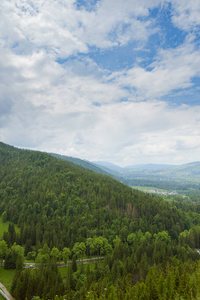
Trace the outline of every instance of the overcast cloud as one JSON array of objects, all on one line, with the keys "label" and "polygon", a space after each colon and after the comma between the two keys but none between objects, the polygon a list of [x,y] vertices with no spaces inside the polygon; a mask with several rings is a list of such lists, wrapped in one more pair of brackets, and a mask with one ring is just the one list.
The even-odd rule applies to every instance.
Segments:
[{"label": "overcast cloud", "polygon": [[109,161],[123,166],[140,163],[159,163],[180,164],[200,160],[199,152],[200,144],[200,0],[174,0],[170,1],[148,0],[101,0],[97,1],[51,0],[1,0],[0,5],[0,140],[5,143],[19,147],[63,154],[89,160],[100,160]]}]

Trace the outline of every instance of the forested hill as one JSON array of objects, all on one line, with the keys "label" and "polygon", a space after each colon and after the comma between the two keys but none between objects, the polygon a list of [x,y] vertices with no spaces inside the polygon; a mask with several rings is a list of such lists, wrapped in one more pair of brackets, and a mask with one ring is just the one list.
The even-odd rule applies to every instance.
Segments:
[{"label": "forested hill", "polygon": [[74,164],[84,168],[84,169],[93,171],[97,173],[105,175],[112,176],[112,175],[100,168],[94,164],[87,161],[81,159],[68,156],[56,154],[54,153],[48,153],[51,155],[59,159],[61,159],[65,161],[70,162]]},{"label": "forested hill", "polygon": [[[18,268],[10,290],[16,300],[32,299],[33,295],[38,295],[43,299],[56,299],[57,295],[66,299],[102,299],[102,294],[106,293],[106,299],[174,299],[179,296],[184,299],[196,299],[196,295],[200,295],[200,289],[197,280],[199,273],[199,268],[196,262],[199,258],[196,248],[200,249],[200,205],[190,205],[174,203],[170,204],[164,201],[159,197],[134,190],[108,176],[98,174],[45,153],[33,151],[22,150],[0,143],[0,214],[3,220],[11,222],[8,229],[3,236],[4,241],[0,241],[0,250],[3,242],[9,249],[6,256],[0,251],[0,259],[5,258],[5,268]],[[64,282],[59,278],[55,265],[47,265],[61,256],[63,260],[94,256],[105,255],[105,261],[102,267],[95,266],[95,271],[90,269],[78,271],[73,264],[68,268],[68,272]],[[23,270],[21,260],[24,254],[28,258],[35,259],[39,269],[35,274],[32,270]],[[20,233],[16,233],[14,223],[20,228]]]},{"label": "forested hill", "polygon": [[17,224],[21,229],[19,243],[24,244],[31,239],[31,245],[47,242],[50,247],[56,246],[57,247],[72,246],[78,240],[84,241],[87,237],[97,235],[97,236],[104,235],[112,244],[114,239],[118,234],[123,241],[131,231],[140,229],[144,232],[149,231],[153,233],[164,230],[168,230],[171,236],[177,236],[182,231],[188,228],[188,219],[184,212],[172,207],[158,198],[132,189],[109,177],[90,172],[69,163],[40,152],[21,150],[1,144],[0,149],[0,162],[1,166],[0,171],[1,180],[0,187],[0,214],[6,212],[8,220],[12,221]]},{"label": "forested hill", "polygon": [[105,236],[112,244],[117,234],[122,240],[126,240],[127,236],[131,231],[140,229],[144,232],[149,231],[153,233],[164,230],[168,230],[171,236],[176,236],[183,230],[188,228],[188,220],[185,213],[169,206],[169,205],[158,198],[132,189],[109,177],[90,172],[69,163],[40,152],[21,150],[1,144],[0,149],[0,162],[1,166],[0,171],[1,180],[0,187],[0,214],[6,212],[8,220],[12,221],[17,224],[21,229],[21,233],[18,242],[22,244],[31,243],[32,246],[37,244],[39,246],[45,242],[51,247],[55,246],[61,248],[65,246],[72,246],[78,240],[84,241],[88,236]]}]

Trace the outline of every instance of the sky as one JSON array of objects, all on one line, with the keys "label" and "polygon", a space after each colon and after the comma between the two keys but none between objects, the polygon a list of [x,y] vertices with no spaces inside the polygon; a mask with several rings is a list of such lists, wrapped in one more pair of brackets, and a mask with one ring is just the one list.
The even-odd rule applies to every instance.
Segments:
[{"label": "sky", "polygon": [[0,141],[18,147],[62,154],[92,161],[107,161],[122,166],[147,163],[170,164],[182,164],[200,160],[200,0],[175,0],[169,1],[153,0],[0,0]]}]

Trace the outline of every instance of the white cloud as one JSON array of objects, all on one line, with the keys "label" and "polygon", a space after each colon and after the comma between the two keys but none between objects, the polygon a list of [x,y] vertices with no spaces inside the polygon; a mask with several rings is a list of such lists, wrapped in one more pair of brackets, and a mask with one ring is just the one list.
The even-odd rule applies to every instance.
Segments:
[{"label": "white cloud", "polygon": [[87,44],[101,48],[107,48],[119,45],[123,45],[127,43],[132,40],[141,41],[146,41],[151,34],[155,32],[155,30],[152,25],[152,20],[139,20],[138,17],[147,17],[149,13],[149,9],[155,7],[161,1],[128,1],[116,0],[118,1],[110,0],[105,0],[100,2],[95,11],[85,13],[83,11],[81,16],[83,28],[81,37]]},{"label": "white cloud", "polygon": [[16,1],[10,2],[3,0],[1,3],[2,13],[0,27],[1,33],[7,33],[1,37],[6,40],[6,45],[14,48],[12,50],[19,54],[23,53],[28,54],[42,49],[56,57],[67,57],[72,54],[78,52],[87,52],[87,46],[76,36],[76,32],[79,26],[79,12],[74,9],[72,1],[60,2],[56,2],[51,0],[47,1]]},{"label": "white cloud", "polygon": [[88,53],[88,46],[93,46],[101,48],[107,48],[119,45],[127,44],[130,40],[143,41],[147,41],[149,35],[156,31],[154,30],[152,20],[139,20],[138,17],[147,17],[149,12],[148,9],[158,5],[160,1],[121,1],[105,0],[97,3],[95,10],[89,11],[85,9],[77,10],[74,1],[55,1],[51,0],[45,1],[28,1],[26,0],[9,2],[5,0],[2,0],[0,5],[1,9],[1,19],[0,24],[1,40],[1,44],[11,47],[14,52],[20,54],[30,54],[33,52],[43,50],[59,58],[66,58],[73,54],[80,53]]},{"label": "white cloud", "polygon": [[172,107],[163,102],[155,101],[149,101],[145,102],[121,102],[104,105],[100,107],[80,105],[84,111],[78,110],[76,104],[73,111],[65,111],[49,112],[41,107],[35,108],[27,104],[23,108],[22,112],[20,109],[19,103],[15,103],[13,114],[10,115],[9,122],[1,131],[1,135],[7,137],[7,141],[14,141],[17,146],[23,145],[27,147],[74,156],[86,159],[95,160],[99,159],[112,161],[120,165],[126,165],[132,163],[143,163],[147,162],[162,163],[181,163],[194,160],[198,160],[200,143],[198,138],[200,134],[200,106],[192,107],[187,106],[177,107]]},{"label": "white cloud", "polygon": [[150,70],[143,68],[139,66],[135,66],[127,71],[112,74],[111,78],[115,80],[121,87],[125,87],[129,86],[135,89],[135,96],[139,99],[159,98],[163,96],[168,94],[174,90],[182,89],[186,89],[193,85],[192,80],[195,76],[200,76],[200,53],[199,49],[195,49],[194,44],[186,41],[184,44],[174,49],[161,50],[158,52],[157,59],[153,63],[148,66]]},{"label": "white cloud", "polygon": [[[173,49],[158,50],[153,62],[147,68],[134,64],[118,72],[107,71],[100,68],[90,56],[91,46],[104,50],[126,45],[133,41],[144,46],[150,36],[158,30],[153,19],[149,17],[149,10],[160,6],[166,1],[144,0],[139,1],[133,0],[100,0],[90,11],[85,8],[77,9],[75,1],[35,0],[19,0],[11,1],[1,0],[0,8],[0,138],[5,142],[18,146],[27,147],[94,160],[109,160],[122,165],[145,162],[184,162],[198,159],[200,129],[200,106],[171,106],[167,103],[159,101],[160,97],[169,95],[176,90],[184,90],[193,86],[192,78],[200,75],[200,54],[194,40],[186,39],[185,43]],[[180,27],[187,7],[189,16],[184,29],[189,30],[198,24],[197,18],[191,19],[196,13],[186,2],[184,10],[179,1],[172,1],[174,13],[173,22]],[[60,65],[56,59],[65,59]],[[119,102],[126,98],[131,102]],[[195,9],[198,15],[198,2]]]},{"label": "white cloud", "polygon": [[172,19],[176,26],[180,28],[182,30],[190,31],[194,31],[198,30],[199,32],[200,20],[200,1],[198,0],[189,0],[191,1],[185,0],[172,0],[171,3],[172,3],[173,11],[173,15]]}]

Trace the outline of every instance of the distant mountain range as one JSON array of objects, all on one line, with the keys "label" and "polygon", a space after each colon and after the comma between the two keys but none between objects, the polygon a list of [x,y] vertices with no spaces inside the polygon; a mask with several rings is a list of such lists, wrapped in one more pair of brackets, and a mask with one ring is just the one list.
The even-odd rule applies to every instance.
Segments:
[{"label": "distant mountain range", "polygon": [[121,167],[109,162],[99,161],[96,161],[92,162],[96,165],[97,165],[104,169],[108,169],[112,171],[117,171],[121,172],[125,171],[129,170],[128,171],[132,170],[133,171],[138,171],[155,170],[159,170],[166,169],[174,167],[173,165],[159,164],[140,164],[132,165],[124,167]]},{"label": "distant mountain range", "polygon": [[128,166],[124,167],[124,169],[131,170],[157,170],[168,169],[174,167],[173,165],[161,164],[140,164],[136,165]]},{"label": "distant mountain range", "polygon": [[52,156],[56,157],[80,166],[88,170],[102,174],[108,175],[126,183],[128,179],[128,181],[137,179],[166,180],[176,181],[179,180],[200,181],[200,162],[194,162],[181,165],[156,164],[140,164],[132,165],[124,167],[121,167],[112,163],[103,161],[94,161],[92,162],[68,156],[51,153]]},{"label": "distant mountain range", "polygon": [[[48,153],[55,157],[69,162],[79,166],[83,168],[100,174],[108,175],[117,179],[125,183],[131,185],[132,180],[146,180],[163,181],[165,180],[170,181],[187,181],[200,182],[200,161],[194,162],[189,163],[181,165],[155,164],[139,164],[122,167],[116,165],[112,163],[103,161],[94,161],[92,162],[68,156],[52,153]],[[16,151],[20,149],[7,145],[0,143],[1,144],[10,151]]]},{"label": "distant mountain range", "polygon": [[126,180],[132,178],[150,178],[148,177],[155,178],[159,178],[175,180],[181,179],[188,180],[196,180],[200,181],[200,162],[194,162],[186,164],[180,165],[175,165],[153,164],[141,164],[122,167],[109,163],[105,162],[92,162],[107,172],[115,176],[122,177]]}]

